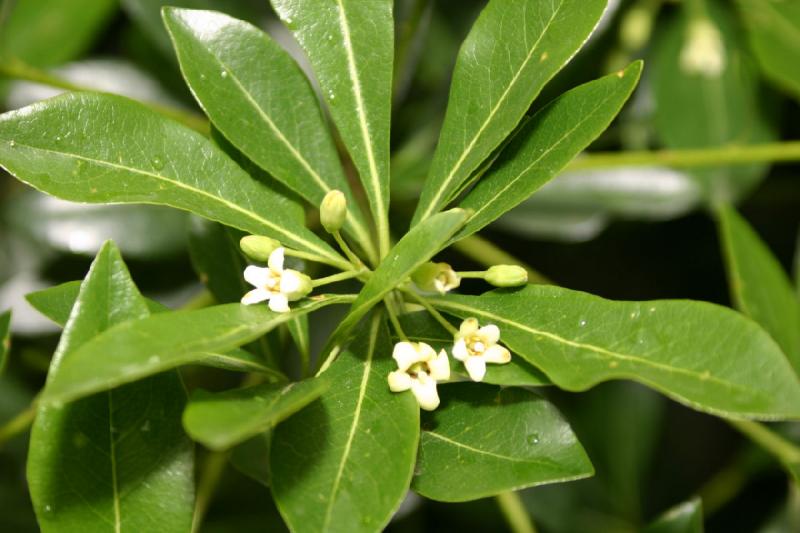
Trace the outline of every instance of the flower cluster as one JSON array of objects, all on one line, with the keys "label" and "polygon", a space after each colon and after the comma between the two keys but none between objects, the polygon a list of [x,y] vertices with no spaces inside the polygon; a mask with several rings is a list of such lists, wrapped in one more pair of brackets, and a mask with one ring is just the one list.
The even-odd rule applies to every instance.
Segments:
[{"label": "flower cluster", "polygon": [[[423,342],[414,342],[404,341],[396,344],[392,355],[398,366],[397,370],[389,373],[388,380],[390,391],[397,392],[411,390],[422,409],[433,410],[440,404],[436,386],[439,381],[449,380],[450,374],[449,358],[446,351],[442,350],[438,353],[429,345]],[[507,364],[511,359],[511,354],[506,348],[499,345],[500,332],[498,327],[492,324],[480,327],[477,318],[468,318],[462,322],[458,332],[454,335],[453,356],[464,364],[468,374],[473,381],[480,382],[485,377],[487,363]]]}]

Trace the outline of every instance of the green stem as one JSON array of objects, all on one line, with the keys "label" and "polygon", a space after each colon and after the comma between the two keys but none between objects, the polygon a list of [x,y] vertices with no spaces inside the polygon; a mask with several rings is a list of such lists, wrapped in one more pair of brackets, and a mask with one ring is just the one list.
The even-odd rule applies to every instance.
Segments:
[{"label": "green stem", "polygon": [[[44,71],[31,66],[17,59],[13,58],[0,63],[0,76],[20,80],[33,82],[68,91],[95,92],[101,92],[94,88],[77,85]],[[151,102],[144,103],[153,110],[167,117],[177,121],[205,135],[210,135],[210,126],[207,120],[194,113]]]},{"label": "green stem", "polygon": [[389,318],[399,337],[403,341],[409,342],[409,340],[402,327],[397,316],[396,310],[393,303],[391,299],[391,292],[384,300],[385,305]]},{"label": "green stem", "polygon": [[630,166],[667,166],[677,168],[700,167],[718,167],[730,165],[739,165],[763,162],[781,162],[800,161],[800,140],[753,145],[729,146],[699,149],[614,152],[600,152],[590,153],[572,161],[566,170],[586,170]]},{"label": "green stem", "polygon": [[34,400],[31,405],[17,415],[1,427],[0,428],[0,448],[3,443],[23,432],[32,424],[36,416],[37,408]]},{"label": "green stem", "polygon": [[359,257],[355,254],[343,238],[340,232],[337,231],[332,234],[336,242],[347,257],[353,264],[357,269],[361,269],[365,268],[363,263]]},{"label": "green stem", "polygon": [[456,273],[459,277],[469,279],[485,279],[486,275],[486,271],[457,271]]},{"label": "green stem", "polygon": [[510,530],[514,533],[537,533],[534,524],[529,514],[525,508],[518,494],[512,491],[508,491],[500,494],[495,497],[501,512],[507,521]]},{"label": "green stem", "polygon": [[318,255],[293,249],[285,248],[285,255],[309,261],[325,264],[344,271],[351,271],[354,269],[353,265],[343,260],[339,261],[335,261]]},{"label": "green stem", "polygon": [[192,527],[192,533],[194,533],[198,531],[205,515],[227,464],[228,456],[227,452],[209,452],[202,464],[197,488],[195,509],[194,511]]},{"label": "green stem", "polygon": [[417,302],[425,308],[439,324],[443,326],[443,328],[453,335],[456,335],[460,332],[436,309],[423,297],[419,295],[412,290],[408,289],[401,289],[405,293],[412,297]]},{"label": "green stem", "polygon": [[367,270],[354,270],[342,272],[318,279],[312,280],[312,286],[317,287],[341,281],[358,277],[363,275],[367,273]]},{"label": "green stem", "polygon": [[754,421],[746,420],[726,420],[729,424],[771,454],[787,467],[800,463],[800,449],[794,444],[769,428],[765,425]]},{"label": "green stem", "polygon": [[454,243],[453,247],[465,256],[484,266],[489,267],[498,264],[516,264],[521,266],[527,271],[529,283],[536,284],[553,284],[550,280],[522,261],[483,238],[476,235],[472,235]]}]

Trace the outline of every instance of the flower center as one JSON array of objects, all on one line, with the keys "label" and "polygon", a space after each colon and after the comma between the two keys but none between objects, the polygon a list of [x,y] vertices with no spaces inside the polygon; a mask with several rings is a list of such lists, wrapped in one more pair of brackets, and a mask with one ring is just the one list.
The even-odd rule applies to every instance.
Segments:
[{"label": "flower center", "polygon": [[423,362],[419,362],[412,365],[406,372],[413,378],[417,378],[420,373],[427,373],[427,364]]},{"label": "flower center", "polygon": [[468,344],[468,348],[472,355],[482,355],[485,350],[486,350],[486,346],[481,337],[476,336],[471,338]]}]

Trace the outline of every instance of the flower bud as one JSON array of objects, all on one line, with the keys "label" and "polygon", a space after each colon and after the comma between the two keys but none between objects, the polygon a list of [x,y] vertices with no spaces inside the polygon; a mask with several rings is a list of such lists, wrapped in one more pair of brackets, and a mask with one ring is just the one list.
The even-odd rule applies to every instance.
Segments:
[{"label": "flower bud", "polygon": [[344,224],[347,213],[347,203],[344,194],[338,190],[331,190],[326,195],[322,201],[320,207],[320,217],[321,223],[327,232],[332,233],[338,232]]},{"label": "flower bud", "polygon": [[307,275],[298,271],[290,269],[285,269],[281,276],[280,287],[280,291],[286,296],[289,301],[296,301],[308,295],[313,289],[313,280]]},{"label": "flower bud", "polygon": [[704,76],[710,78],[717,78],[722,74],[726,63],[726,51],[722,36],[716,26],[707,19],[703,18],[690,21],[688,25],[687,39],[680,53],[680,67],[686,73]]},{"label": "flower bud", "polygon": [[240,248],[247,257],[255,261],[266,262],[273,251],[281,246],[277,240],[265,236],[253,235],[244,236],[240,241]]},{"label": "flower bud", "polygon": [[525,269],[516,265],[496,265],[489,268],[486,272],[485,281],[493,286],[502,287],[514,287],[526,284],[528,280],[528,275]]},{"label": "flower bud", "polygon": [[427,262],[419,267],[411,276],[412,280],[421,290],[435,292],[443,294],[460,286],[461,278],[452,268],[448,263],[439,263]]}]

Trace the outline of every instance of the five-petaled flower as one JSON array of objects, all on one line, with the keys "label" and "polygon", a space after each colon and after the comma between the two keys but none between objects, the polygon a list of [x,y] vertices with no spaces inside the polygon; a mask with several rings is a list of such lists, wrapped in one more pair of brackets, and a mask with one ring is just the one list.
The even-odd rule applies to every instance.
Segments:
[{"label": "five-petaled flower", "polygon": [[446,353],[443,349],[438,353],[428,344],[420,342],[409,342],[405,341],[395,344],[392,356],[398,364],[398,370],[389,373],[388,380],[390,390],[394,392],[402,392],[410,389],[416,398],[421,408],[427,410],[434,410],[440,402],[436,386],[438,381],[449,379],[450,375],[449,361]]},{"label": "five-petaled flower", "polygon": [[498,327],[492,324],[480,327],[477,318],[468,318],[462,322],[457,334],[452,352],[455,358],[462,361],[471,379],[477,382],[482,381],[486,372],[486,363],[508,363],[511,358],[510,352],[504,347],[497,344],[500,337],[500,332]]},{"label": "five-petaled flower", "polygon": [[283,267],[285,250],[282,246],[271,252],[268,259],[268,267],[264,268],[251,265],[244,270],[244,277],[246,281],[255,287],[241,298],[241,303],[248,305],[254,304],[268,300],[270,309],[275,312],[289,312],[288,302],[298,300],[308,294],[311,290],[311,279],[301,272]]}]

